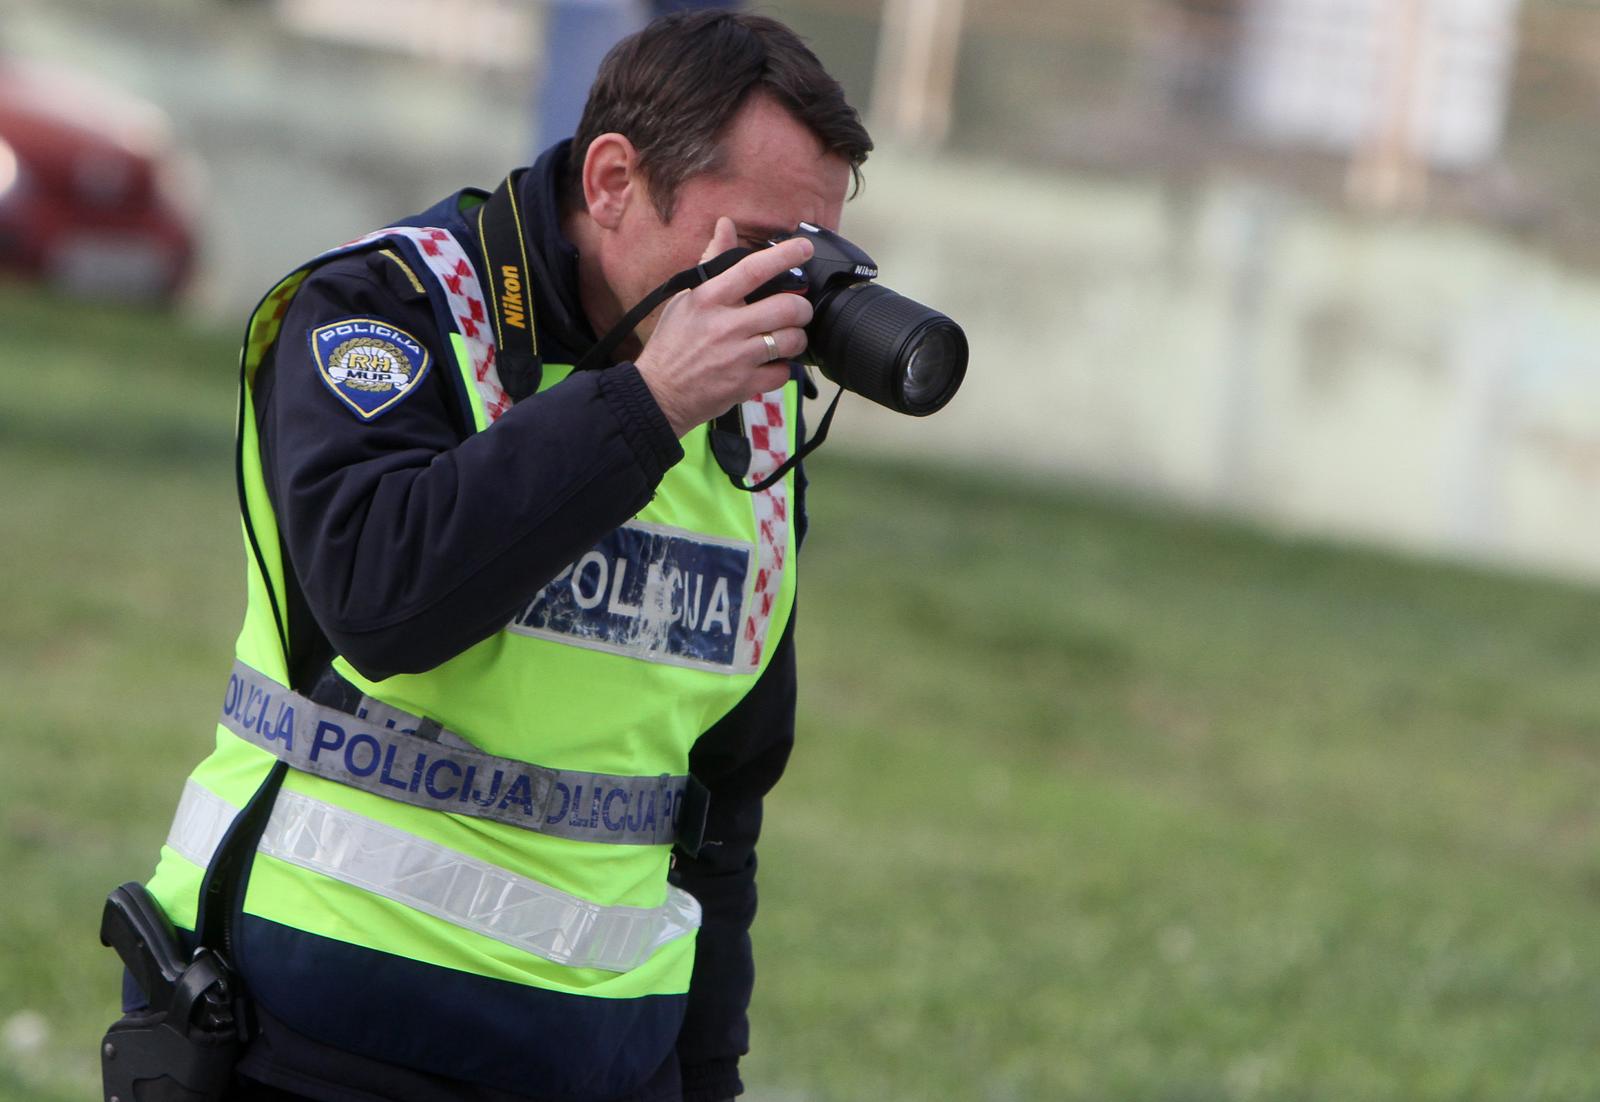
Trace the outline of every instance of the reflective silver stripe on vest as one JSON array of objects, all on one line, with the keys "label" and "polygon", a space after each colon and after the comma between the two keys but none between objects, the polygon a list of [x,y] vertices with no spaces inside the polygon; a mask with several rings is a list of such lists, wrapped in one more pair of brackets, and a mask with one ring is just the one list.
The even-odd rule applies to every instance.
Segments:
[{"label": "reflective silver stripe on vest", "polygon": [[[560,965],[625,973],[645,962],[660,946],[696,930],[701,922],[701,906],[691,895],[669,884],[664,904],[655,908],[602,906],[336,806],[295,792],[280,790],[257,851],[354,886]],[[238,809],[194,781],[186,784],[167,844],[201,867],[206,865]]]},{"label": "reflective silver stripe on vest", "polygon": [[219,722],[233,733],[301,771],[414,806],[500,822],[545,834],[583,841],[637,845],[670,844],[677,838],[679,819],[690,783],[688,776],[623,776],[554,769],[483,753],[448,731],[416,732],[423,722],[387,705],[360,717],[318,704],[236,660],[228,684]]},{"label": "reflective silver stripe on vest", "polygon": [[240,809],[190,779],[186,781],[166,844],[192,863],[205,868]]}]

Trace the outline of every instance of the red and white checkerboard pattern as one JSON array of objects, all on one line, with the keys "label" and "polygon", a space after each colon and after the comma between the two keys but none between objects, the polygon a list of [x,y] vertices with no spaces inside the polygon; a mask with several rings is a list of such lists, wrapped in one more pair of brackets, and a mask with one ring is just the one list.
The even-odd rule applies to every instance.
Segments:
[{"label": "red and white checkerboard pattern", "polygon": [[[751,495],[757,528],[757,573],[748,609],[739,637],[736,663],[751,670],[760,666],[773,608],[781,589],[788,547],[789,505],[787,480],[780,480],[763,492]],[[743,402],[741,410],[752,457],[746,483],[754,484],[772,473],[788,459],[789,439],[782,388]]]},{"label": "red and white checkerboard pattern", "polygon": [[393,236],[407,237],[416,245],[424,260],[444,289],[458,331],[465,340],[479,392],[490,424],[498,419],[512,404],[499,379],[496,364],[496,350],[489,322],[485,298],[473,268],[459,244],[449,232],[439,228],[391,227],[370,233],[347,244],[343,248]]},{"label": "red and white checkerboard pattern", "polygon": [[282,279],[265,298],[252,316],[247,333],[244,355],[245,367],[251,381],[267,350],[277,338],[281,330],[282,322],[293,297],[310,272],[303,268]]}]

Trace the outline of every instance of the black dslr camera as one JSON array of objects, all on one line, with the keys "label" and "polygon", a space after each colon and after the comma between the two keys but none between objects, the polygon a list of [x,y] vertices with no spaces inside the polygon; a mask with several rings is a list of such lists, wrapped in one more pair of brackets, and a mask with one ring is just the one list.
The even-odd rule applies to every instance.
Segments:
[{"label": "black dslr camera", "polygon": [[[879,268],[862,249],[834,232],[802,222],[795,232],[775,239],[770,243],[796,236],[811,240],[815,253],[805,265],[780,274],[747,297],[750,302],[781,291],[803,293],[815,308],[812,322],[807,327],[807,356],[833,383],[898,412],[915,416],[931,415],[949,402],[963,381],[968,359],[968,345],[962,328],[947,316],[874,282]],[[730,263],[754,250],[732,250]]]},{"label": "black dslr camera", "polygon": [[[795,230],[768,241],[762,249],[796,236],[810,239],[815,253],[804,265],[779,274],[745,297],[749,303],[779,292],[803,293],[813,306],[813,319],[807,328],[807,356],[833,383],[898,412],[920,417],[935,413],[950,401],[963,380],[968,362],[968,344],[962,328],[947,316],[877,284],[878,267],[863,250],[837,233],[803,222]],[[577,362],[575,372],[606,366],[611,355],[647,315],[674,294],[698,286],[724,272],[756,250],[741,245],[674,275],[641,300]]]}]

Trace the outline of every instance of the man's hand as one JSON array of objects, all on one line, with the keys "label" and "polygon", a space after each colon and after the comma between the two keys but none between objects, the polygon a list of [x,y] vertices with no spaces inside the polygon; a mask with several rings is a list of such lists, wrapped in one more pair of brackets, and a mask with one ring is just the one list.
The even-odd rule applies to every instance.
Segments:
[{"label": "man's hand", "polygon": [[[789,377],[788,359],[799,356],[806,346],[804,327],[812,320],[812,305],[800,294],[778,293],[748,305],[744,298],[779,273],[804,264],[814,252],[810,241],[794,237],[751,254],[720,275],[669,300],[636,365],[678,438],[750,397],[782,387]],[[719,218],[702,260],[709,259],[737,245],[734,223],[729,218]],[[763,335],[771,335],[772,347]]]}]

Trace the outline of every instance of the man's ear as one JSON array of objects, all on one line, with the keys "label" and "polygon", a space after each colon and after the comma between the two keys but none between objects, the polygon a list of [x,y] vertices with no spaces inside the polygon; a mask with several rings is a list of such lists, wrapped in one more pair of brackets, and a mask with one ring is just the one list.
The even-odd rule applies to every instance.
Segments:
[{"label": "man's ear", "polygon": [[642,186],[642,180],[637,171],[638,154],[629,140],[619,133],[605,133],[592,140],[586,153],[582,174],[582,182],[586,206],[592,219],[606,229],[616,229],[629,203],[634,201]]}]

